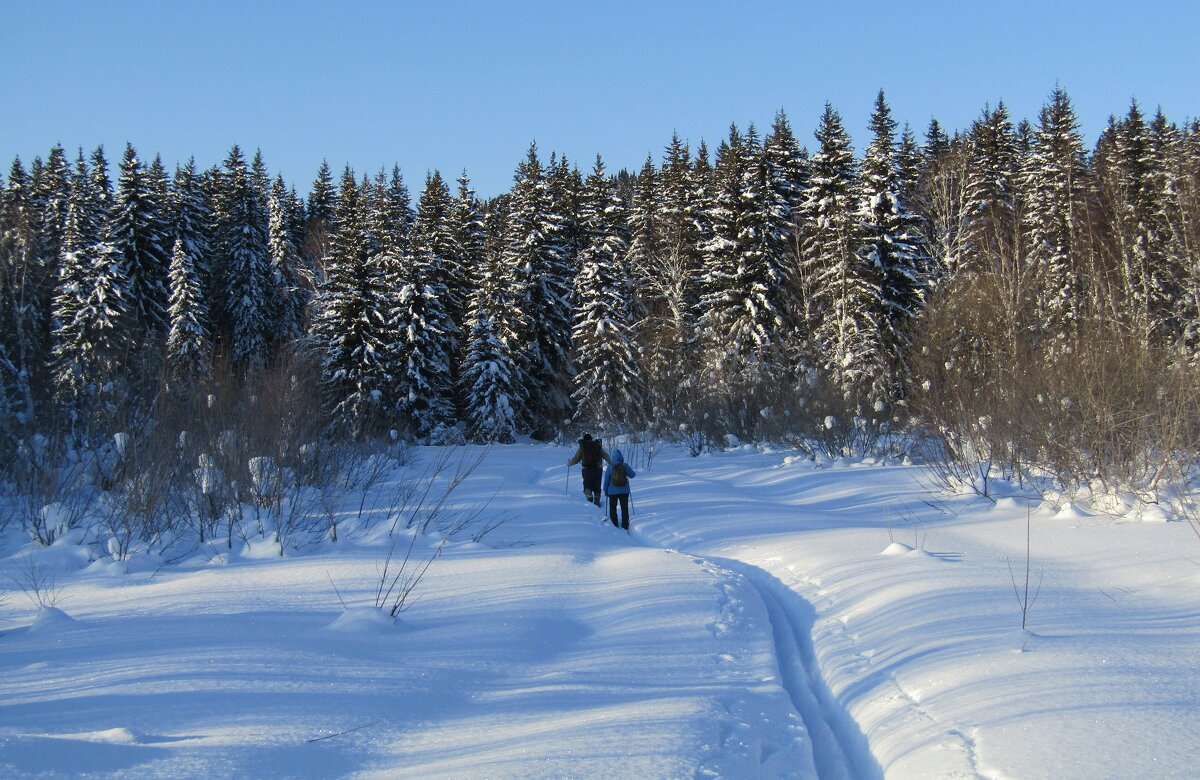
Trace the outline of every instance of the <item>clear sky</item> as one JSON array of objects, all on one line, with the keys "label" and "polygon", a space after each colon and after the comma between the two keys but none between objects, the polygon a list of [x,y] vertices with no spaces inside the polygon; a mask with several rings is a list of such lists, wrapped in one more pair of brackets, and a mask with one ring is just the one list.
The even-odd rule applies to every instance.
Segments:
[{"label": "clear sky", "polygon": [[323,158],[338,172],[348,162],[360,173],[399,163],[415,195],[427,171],[438,168],[451,180],[465,167],[482,196],[508,189],[514,170],[532,139],[545,154],[557,149],[586,169],[600,152],[611,170],[640,167],[649,152],[658,160],[674,130],[694,145],[703,137],[714,149],[732,122],[768,129],[777,109],[785,109],[799,138],[808,145],[825,100],[840,111],[860,150],[875,92],[883,87],[897,119],[922,134],[933,115],[949,130],[966,127],[985,105],[1003,99],[1015,116],[1033,118],[1056,83],[1069,90],[1090,143],[1112,113],[1123,114],[1134,96],[1150,112],[1160,105],[1175,122],[1200,115],[1200,4],[1197,0],[864,2],[706,1],[671,3],[651,0],[363,2],[181,0],[127,1],[0,0],[0,159],[43,157],[56,141],[71,149],[104,143],[113,163],[130,140],[145,159],[160,152],[169,168],[193,155],[202,168],[220,161],[233,143],[262,150],[269,167],[306,192]]}]

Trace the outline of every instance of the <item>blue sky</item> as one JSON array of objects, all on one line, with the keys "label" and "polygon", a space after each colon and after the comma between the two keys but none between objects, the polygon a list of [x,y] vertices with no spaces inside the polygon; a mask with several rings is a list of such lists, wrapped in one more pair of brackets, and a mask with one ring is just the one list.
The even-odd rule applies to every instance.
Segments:
[{"label": "blue sky", "polygon": [[1123,113],[1134,96],[1150,111],[1161,105],[1173,121],[1200,115],[1200,58],[1196,49],[1200,2],[1128,2],[827,2],[537,2],[517,0],[486,2],[289,2],[0,0],[0,66],[5,74],[0,129],[2,168],[18,153],[26,162],[59,141],[69,149],[105,144],[114,162],[128,139],[145,158],[159,152],[169,167],[193,154],[202,167],[221,161],[231,144],[262,149],[268,166],[305,192],[324,157],[338,172],[347,161],[360,173],[398,162],[415,193],[433,167],[452,179],[465,167],[482,196],[505,191],[531,139],[544,153],[559,149],[586,169],[600,152],[611,170],[640,167],[648,152],[659,159],[674,130],[694,145],[703,137],[714,148],[732,122],[768,128],[777,109],[785,109],[800,140],[807,145],[826,99],[840,111],[861,150],[874,94],[882,86],[897,118],[922,133],[933,115],[947,128],[965,127],[985,105],[1003,99],[1016,116],[1033,118],[1056,83],[1069,90],[1090,142],[1111,113]]}]

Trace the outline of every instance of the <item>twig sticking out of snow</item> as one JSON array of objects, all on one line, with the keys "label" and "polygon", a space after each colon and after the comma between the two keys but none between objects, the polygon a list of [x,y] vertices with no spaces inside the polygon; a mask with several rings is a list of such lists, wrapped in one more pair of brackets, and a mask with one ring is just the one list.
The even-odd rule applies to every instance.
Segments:
[{"label": "twig sticking out of snow", "polygon": [[349,729],[332,734],[306,740],[306,743],[313,743],[340,736],[351,733],[374,726],[382,722],[382,719],[378,719],[370,723],[365,724]]}]

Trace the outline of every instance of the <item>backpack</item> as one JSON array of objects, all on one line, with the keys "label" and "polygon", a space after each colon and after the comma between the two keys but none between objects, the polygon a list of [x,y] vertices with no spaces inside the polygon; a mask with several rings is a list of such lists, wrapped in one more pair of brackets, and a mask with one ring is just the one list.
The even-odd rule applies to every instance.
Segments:
[{"label": "backpack", "polygon": [[628,478],[625,467],[623,463],[617,463],[612,465],[610,472],[610,486],[621,487],[628,485]]},{"label": "backpack", "polygon": [[581,441],[582,455],[581,462],[582,466],[592,468],[601,466],[602,452],[601,440],[597,439]]}]

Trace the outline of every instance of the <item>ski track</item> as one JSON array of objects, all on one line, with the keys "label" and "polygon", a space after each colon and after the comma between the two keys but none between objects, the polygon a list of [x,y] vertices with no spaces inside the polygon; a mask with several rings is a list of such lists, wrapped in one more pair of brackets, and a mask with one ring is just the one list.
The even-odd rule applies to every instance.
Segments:
[{"label": "ski track", "polygon": [[882,769],[871,753],[866,739],[858,725],[836,699],[821,676],[812,641],[812,630],[815,614],[813,607],[799,595],[763,569],[741,561],[719,557],[709,558],[654,544],[635,531],[631,535],[632,540],[644,546],[686,556],[702,564],[708,569],[744,579],[760,597],[769,617],[781,683],[805,727],[811,740],[814,764],[820,780],[883,780]]},{"label": "ski track", "polygon": [[813,748],[814,762],[821,780],[882,780],[882,770],[870,752],[867,742],[858,725],[836,699],[821,676],[811,638],[815,613],[811,605],[769,573],[755,566],[731,559],[716,558],[713,562],[741,575],[753,586],[766,606],[770,620],[782,683],[809,733]]}]

